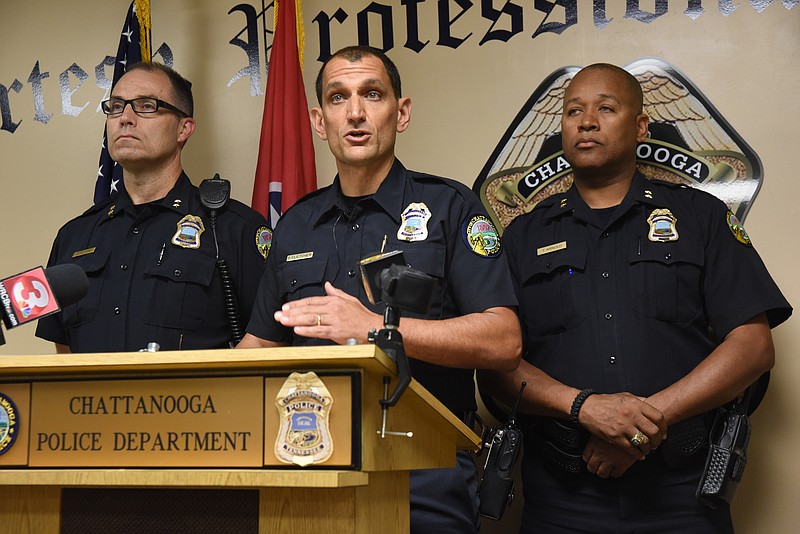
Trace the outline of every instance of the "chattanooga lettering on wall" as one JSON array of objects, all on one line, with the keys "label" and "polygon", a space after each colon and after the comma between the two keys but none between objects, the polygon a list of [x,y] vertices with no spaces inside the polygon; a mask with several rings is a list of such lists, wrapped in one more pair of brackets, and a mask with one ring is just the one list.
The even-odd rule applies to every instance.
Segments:
[{"label": "chattanooga lettering on wall", "polygon": [[[757,155],[692,82],[672,65],[658,58],[644,58],[624,67],[642,83],[644,98],[644,111],[650,118],[648,139],[637,147],[638,169],[649,178],[685,184],[708,191],[724,201],[740,220],[744,220],[763,180],[762,165]],[[473,187],[496,223],[503,229],[517,216],[532,210],[537,203],[551,195],[568,189],[572,183],[571,167],[563,156],[560,127],[562,103],[567,84],[579,67],[564,67],[551,74],[539,85],[517,115],[479,174]]]},{"label": "chattanooga lettering on wall", "polygon": [[[454,0],[407,0],[346,2],[337,0],[315,14],[306,13],[307,53],[321,63],[335,51],[334,43],[370,45],[388,52],[400,46],[421,55],[437,46],[456,50],[468,43],[483,46],[493,42],[506,43],[523,39],[531,42],[548,33],[569,40],[569,28],[590,24],[600,31],[607,29],[620,19],[629,19],[644,24],[654,24],[670,12],[679,12],[694,21],[715,9],[726,17],[741,9],[751,9],[759,13],[771,6],[791,10],[800,0],[782,0],[779,4],[773,0],[689,0],[682,2],[627,0],[624,5],[603,0],[592,0],[591,21],[581,17],[577,0],[537,0],[533,2]],[[0,74],[0,132],[15,134],[28,116],[46,125],[56,114],[45,107],[45,80],[51,77],[51,69],[63,70],[58,75],[58,89],[61,101],[61,115],[77,118],[93,102],[85,96],[89,72],[76,61],[69,66],[53,66],[40,59],[35,62],[28,76],[5,72]],[[233,36],[221,36],[209,46],[234,46],[242,50],[242,65],[233,65],[227,87],[237,83],[249,83],[251,96],[263,96],[268,70],[268,56],[272,38],[273,4],[231,3],[227,6],[214,4],[220,16],[244,18],[242,29]],[[100,113],[99,102],[108,97],[112,83],[105,70],[114,65],[115,57],[107,54],[94,68],[95,85],[105,92],[105,96],[95,102],[94,111]],[[33,96],[33,110],[22,110],[14,97],[29,89]],[[173,63],[173,51],[164,42],[154,55],[170,67]],[[161,33],[169,33],[169,21],[158,21],[154,24]],[[435,21],[435,30],[425,33],[423,22]],[[403,28],[403,35],[395,35],[395,28]]]}]

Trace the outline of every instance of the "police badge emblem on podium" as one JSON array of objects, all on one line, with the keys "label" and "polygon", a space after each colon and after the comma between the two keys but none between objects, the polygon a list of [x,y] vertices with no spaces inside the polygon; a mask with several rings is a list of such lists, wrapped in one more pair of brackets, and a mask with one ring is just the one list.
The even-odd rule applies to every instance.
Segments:
[{"label": "police badge emblem on podium", "polygon": [[283,463],[305,466],[325,462],[333,455],[334,446],[330,430],[329,419],[333,402],[333,398],[324,383],[314,372],[302,373],[295,372],[288,377],[276,395],[275,404],[279,414],[280,426],[274,449],[276,457]]}]

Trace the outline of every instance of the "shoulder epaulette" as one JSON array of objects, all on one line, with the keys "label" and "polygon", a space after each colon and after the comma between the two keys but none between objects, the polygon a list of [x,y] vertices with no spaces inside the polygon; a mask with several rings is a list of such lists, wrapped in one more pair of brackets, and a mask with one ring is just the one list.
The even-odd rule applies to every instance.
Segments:
[{"label": "shoulder epaulette", "polygon": [[101,203],[94,204],[87,209],[80,215],[74,218],[73,220],[98,213],[105,210],[117,200],[116,196],[110,197],[100,202]]},{"label": "shoulder epaulette", "polygon": [[679,183],[657,179],[649,179],[650,182],[660,186],[664,186],[672,188],[687,189],[694,189],[690,185],[683,183]]}]

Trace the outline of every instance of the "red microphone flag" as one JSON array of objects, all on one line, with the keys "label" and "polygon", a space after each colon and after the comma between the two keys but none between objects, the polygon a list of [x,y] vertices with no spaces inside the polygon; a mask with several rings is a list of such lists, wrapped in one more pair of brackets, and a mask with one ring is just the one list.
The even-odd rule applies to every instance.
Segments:
[{"label": "red microphone flag", "polygon": [[7,328],[13,328],[61,310],[42,267],[38,267],[0,281],[0,302],[3,319]]}]

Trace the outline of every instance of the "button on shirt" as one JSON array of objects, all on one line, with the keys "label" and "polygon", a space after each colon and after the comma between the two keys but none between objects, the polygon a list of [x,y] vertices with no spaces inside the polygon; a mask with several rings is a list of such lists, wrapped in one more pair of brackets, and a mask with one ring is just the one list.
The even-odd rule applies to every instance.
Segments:
[{"label": "button on shirt", "polygon": [[[89,279],[90,291],[81,301],[39,321],[36,336],[58,343],[69,345],[73,352],[101,352],[134,351],[144,348],[151,342],[159,343],[161,350],[198,349],[226,347],[231,337],[220,276],[216,263],[216,251],[209,212],[202,206],[197,189],[183,173],[169,194],[162,200],[135,207],[125,191],[68,223],[60,230],[53,246],[48,265],[74,262],[85,270]],[[232,199],[218,214],[216,228],[220,259],[226,260],[233,283],[243,326],[249,319],[253,298],[263,270],[264,258],[258,251],[256,238],[258,229],[266,225],[263,216]],[[186,215],[199,216],[204,228],[200,235],[198,248],[184,248],[171,242]]]},{"label": "button on shirt", "polygon": [[[504,253],[485,257],[472,251],[464,236],[466,222],[476,215],[485,215],[485,210],[475,196],[466,186],[454,181],[407,170],[396,160],[389,174],[374,195],[360,200],[352,208],[344,201],[337,177],[332,185],[307,196],[285,213],[277,227],[248,332],[263,339],[287,342],[297,345],[332,344],[330,340],[308,339],[293,335],[291,330],[274,321],[273,314],[285,302],[324,294],[324,282],[329,281],[336,287],[356,297],[373,312],[382,314],[385,304],[373,305],[369,303],[358,268],[359,260],[381,252],[401,250],[406,264],[438,279],[432,306],[427,314],[421,315],[403,312],[403,316],[431,319],[445,319],[486,310],[492,307],[516,305]],[[473,370],[442,367],[410,358],[412,375],[454,412],[475,409]],[[403,240],[397,236],[403,222],[402,215],[412,203],[424,203],[431,215],[426,225],[427,237],[413,241]]]},{"label": "button on shirt", "polygon": [[[787,319],[792,311],[753,247],[738,241],[727,223],[727,207],[712,195],[690,188],[649,181],[638,172],[625,199],[605,217],[589,208],[574,188],[542,201],[532,213],[517,218],[502,236],[520,304],[520,318],[523,329],[524,358],[556,379],[577,389],[590,388],[606,393],[627,391],[647,397],[673,384],[697,366],[731,330],[764,311],[772,328]],[[677,239],[660,242],[650,240],[649,216],[657,209],[668,209],[676,220]]]}]

